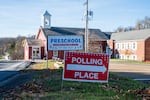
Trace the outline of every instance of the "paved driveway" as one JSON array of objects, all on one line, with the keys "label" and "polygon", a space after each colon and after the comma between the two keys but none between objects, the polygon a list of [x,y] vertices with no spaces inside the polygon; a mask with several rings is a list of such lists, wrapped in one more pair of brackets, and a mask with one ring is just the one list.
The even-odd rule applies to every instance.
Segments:
[{"label": "paved driveway", "polygon": [[133,64],[131,63],[132,64],[128,63],[124,62],[126,63],[111,62],[110,63],[110,67],[109,68],[110,72],[114,72],[122,76],[128,77],[136,80],[150,80],[150,64]]},{"label": "paved driveway", "polygon": [[17,61],[0,61],[0,86],[6,85],[4,84],[12,77],[19,73],[19,69],[20,70],[24,69],[27,65],[28,67],[28,64],[31,62]]}]

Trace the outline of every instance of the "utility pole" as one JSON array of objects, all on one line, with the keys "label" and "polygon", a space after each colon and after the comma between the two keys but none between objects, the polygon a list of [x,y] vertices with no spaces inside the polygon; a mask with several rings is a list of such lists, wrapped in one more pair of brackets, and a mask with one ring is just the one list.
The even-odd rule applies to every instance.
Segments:
[{"label": "utility pole", "polygon": [[86,6],[86,11],[85,15],[86,19],[85,28],[85,36],[84,34],[85,42],[84,40],[85,44],[84,42],[85,46],[85,52],[88,52],[88,14],[89,16],[88,7],[88,0],[86,0],[85,4]]}]

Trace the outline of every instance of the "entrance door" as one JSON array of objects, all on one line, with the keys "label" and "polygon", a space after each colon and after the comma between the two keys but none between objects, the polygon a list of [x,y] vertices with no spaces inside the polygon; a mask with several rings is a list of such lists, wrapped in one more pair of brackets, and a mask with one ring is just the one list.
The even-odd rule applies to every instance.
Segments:
[{"label": "entrance door", "polygon": [[32,59],[40,59],[41,58],[40,53],[40,47],[33,47],[32,52]]}]

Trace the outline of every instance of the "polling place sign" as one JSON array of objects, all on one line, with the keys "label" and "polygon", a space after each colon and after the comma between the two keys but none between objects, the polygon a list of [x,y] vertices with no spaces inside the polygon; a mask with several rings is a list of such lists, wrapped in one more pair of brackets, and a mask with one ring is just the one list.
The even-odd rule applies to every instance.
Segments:
[{"label": "polling place sign", "polygon": [[64,36],[48,36],[48,42],[47,40],[48,44],[48,50],[83,50],[83,35],[66,35],[68,36],[62,35]]},{"label": "polling place sign", "polygon": [[65,55],[65,64],[63,74],[63,80],[77,81],[90,82],[99,82],[104,83],[108,82],[108,76],[109,70],[108,72],[109,60],[109,55],[105,54],[89,53],[70,52],[66,52]]}]

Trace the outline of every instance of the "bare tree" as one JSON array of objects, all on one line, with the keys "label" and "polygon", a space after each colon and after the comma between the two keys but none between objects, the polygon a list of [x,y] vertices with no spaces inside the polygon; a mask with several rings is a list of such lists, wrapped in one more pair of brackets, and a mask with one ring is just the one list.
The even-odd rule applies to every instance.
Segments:
[{"label": "bare tree", "polygon": [[141,21],[138,21],[136,24],[135,28],[138,30],[142,29],[142,25]]},{"label": "bare tree", "polygon": [[138,20],[136,24],[135,23],[135,27],[130,26],[128,27],[122,28],[124,27],[119,27],[114,31],[117,32],[123,32],[135,30],[138,30],[150,28],[150,17],[146,16],[143,20]]},{"label": "bare tree", "polygon": [[147,17],[146,15],[145,19],[141,20],[137,22],[135,27],[136,27],[137,30],[150,28],[150,17]]},{"label": "bare tree", "polygon": [[146,28],[150,28],[150,18],[146,16],[144,20],[144,27]]},{"label": "bare tree", "polygon": [[122,27],[118,27],[115,32],[124,32],[125,30],[126,29]]}]

